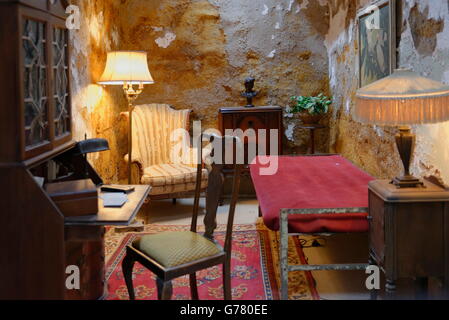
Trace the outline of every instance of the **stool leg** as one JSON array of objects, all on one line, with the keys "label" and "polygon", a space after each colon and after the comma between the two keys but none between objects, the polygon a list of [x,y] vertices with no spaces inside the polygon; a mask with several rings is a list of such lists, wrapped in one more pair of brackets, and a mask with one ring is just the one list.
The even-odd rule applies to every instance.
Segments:
[{"label": "stool leg", "polygon": [[131,256],[130,254],[127,254],[123,260],[122,263],[122,270],[130,299],[131,300],[135,300],[135,295],[133,285],[132,276],[132,272],[135,261],[134,260]]},{"label": "stool leg", "polygon": [[157,278],[156,282],[157,280],[158,298],[160,300],[170,300],[172,296],[172,282],[170,281],[164,281],[158,277]]}]

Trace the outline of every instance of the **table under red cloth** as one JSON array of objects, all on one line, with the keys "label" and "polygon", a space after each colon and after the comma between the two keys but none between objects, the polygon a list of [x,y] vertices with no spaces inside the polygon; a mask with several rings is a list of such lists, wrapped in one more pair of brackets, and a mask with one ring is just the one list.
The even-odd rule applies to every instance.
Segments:
[{"label": "table under red cloth", "polygon": [[[368,182],[374,179],[342,156],[334,156],[304,156],[294,157],[288,156],[272,157],[278,159],[278,171],[273,175],[260,175],[260,169],[269,167],[260,162],[266,160],[258,158],[250,166],[250,170],[265,225],[272,230],[279,231],[279,217],[281,209],[324,208],[368,207]],[[350,214],[300,215],[289,215],[289,232],[298,233],[325,233],[368,232],[368,226],[367,213],[348,213]]]}]

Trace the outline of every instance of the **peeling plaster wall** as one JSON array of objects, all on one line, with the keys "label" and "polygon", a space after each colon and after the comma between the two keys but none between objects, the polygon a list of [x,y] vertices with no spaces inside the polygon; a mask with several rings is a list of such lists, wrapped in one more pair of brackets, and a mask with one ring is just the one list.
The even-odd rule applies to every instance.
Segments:
[{"label": "peeling plaster wall", "polygon": [[[445,0],[419,1],[409,0],[403,2],[403,10],[404,24],[399,51],[399,65],[404,66],[411,66],[414,70],[427,77],[449,84],[449,2]],[[414,131],[417,136],[415,155],[413,162],[413,172],[421,176],[432,175],[440,176],[446,184],[449,184],[449,122],[439,124],[415,126]]]},{"label": "peeling plaster wall", "polygon": [[340,153],[364,169],[375,177],[384,178],[393,176],[400,171],[399,164],[399,157],[395,151],[393,130],[362,124],[354,121],[352,117],[352,111],[354,107],[355,93],[358,87],[358,66],[357,53],[358,48],[356,19],[357,11],[370,3],[370,1],[336,0],[328,0],[330,15],[330,26],[325,41],[329,59],[329,78],[331,90],[334,100],[333,108],[330,123],[331,130],[330,135],[330,151]]},{"label": "peeling plaster wall", "polygon": [[[256,88],[261,93],[254,101],[256,105],[279,105],[286,108],[292,95],[315,95],[321,92],[329,95],[328,60],[324,39],[329,27],[329,17],[326,1],[294,0],[231,0],[227,1],[207,0],[72,0],[71,3],[79,6],[81,15],[81,29],[71,31],[72,51],[72,79],[74,140],[102,137],[108,139],[111,151],[89,156],[94,166],[106,182],[125,182],[127,171],[124,156],[127,152],[127,132],[126,121],[120,117],[120,112],[126,111],[126,104],[121,87],[115,86],[102,88],[96,84],[104,68],[107,52],[113,50],[144,50],[148,52],[149,66],[156,83],[147,87],[135,103],[168,103],[179,109],[189,108],[194,110],[193,119],[202,121],[203,128],[217,128],[218,108],[243,105],[247,102],[239,94],[244,91],[243,80],[250,75],[257,79]],[[287,152],[306,152],[309,142],[309,132],[296,128],[300,120],[286,117],[284,139]],[[329,130],[319,130],[317,138],[317,151],[328,151]]]},{"label": "peeling plaster wall", "polygon": [[115,22],[119,14],[117,7],[112,0],[91,1],[81,0],[70,2],[80,7],[80,30],[70,30],[71,52],[71,69],[72,77],[71,81],[72,99],[73,134],[75,140],[84,140],[85,136],[89,138],[106,138],[109,142],[111,150],[100,153],[90,155],[90,159],[102,178],[108,183],[126,180],[126,164],[123,157],[127,149],[127,138],[126,123],[120,119],[120,112],[126,110],[126,103],[121,91],[102,87],[95,84],[103,72],[107,51],[119,49],[120,43],[120,35],[118,27]]},{"label": "peeling plaster wall", "polygon": [[[149,66],[156,83],[147,87],[136,103],[168,103],[179,109],[189,108],[194,110],[193,118],[202,121],[203,128],[218,128],[217,117],[219,107],[242,106],[247,102],[239,94],[244,91],[243,80],[251,75],[257,79],[255,89],[261,92],[255,100],[256,105],[279,105],[286,108],[292,95],[308,95],[329,92],[327,57],[324,38],[328,28],[328,18],[324,17],[328,8],[323,1],[293,0],[265,0],[261,1],[241,0],[195,0],[168,0],[164,1],[144,0],[122,0],[119,4],[120,15],[116,23],[120,26],[121,46],[122,50],[146,50],[149,54]],[[285,125],[288,134],[285,139],[289,148],[298,146],[301,151],[305,151],[308,143],[308,132],[296,128],[298,120],[286,118]],[[317,138],[319,151],[327,151],[328,132],[323,130]]]},{"label": "peeling plaster wall", "polygon": [[[330,14],[330,27],[326,37],[326,45],[329,57],[329,65],[330,87],[336,101],[331,119],[331,132],[330,145],[332,151],[341,153],[376,177],[383,178],[390,178],[402,172],[402,165],[395,147],[394,136],[396,130],[392,128],[381,128],[376,126],[361,124],[354,121],[351,114],[354,107],[355,93],[358,87],[357,80],[358,71],[357,50],[358,46],[356,16],[358,11],[373,2],[365,0],[328,0]],[[411,68],[423,75],[449,84],[449,14],[448,1],[444,0],[421,1],[409,0],[399,0],[398,7],[399,29],[398,66],[411,66]],[[416,148],[411,171],[418,176],[436,175],[442,177],[445,182],[449,184],[449,147],[446,143],[449,139],[449,123],[442,124],[415,126],[413,129],[417,136]]]},{"label": "peeling plaster wall", "polygon": [[[321,92],[332,94],[335,102],[329,120],[330,132],[321,131],[317,138],[319,151],[328,151],[341,153],[376,177],[385,178],[399,174],[402,170],[394,141],[395,129],[357,123],[352,118],[358,73],[356,16],[358,10],[373,2],[369,0],[231,0],[227,1],[211,0],[101,0],[97,1],[73,0],[80,6],[82,21],[80,30],[71,32],[73,48],[72,56],[74,137],[79,140],[87,137],[106,137],[110,142],[111,150],[92,157],[95,166],[107,182],[123,181],[126,177],[126,167],[123,157],[127,151],[127,136],[126,123],[120,119],[120,112],[127,108],[121,88],[111,87],[104,89],[94,85],[103,70],[107,51],[118,49],[145,50],[149,52],[149,66],[157,84],[147,86],[137,103],[167,103],[179,108],[193,108],[195,119],[202,120],[203,127],[217,127],[217,113],[219,107],[244,105],[244,100],[240,96],[243,81],[249,74],[257,78],[256,87],[261,92],[255,105],[288,105],[290,96],[296,94],[309,95]],[[398,62],[399,66],[410,66],[423,75],[449,83],[449,2],[445,0],[420,1],[412,0],[399,0]],[[445,124],[414,126],[417,142],[412,168],[413,173],[420,176],[432,174],[440,176],[449,184],[449,149],[446,142],[449,138],[449,123]],[[300,152],[305,152],[308,142],[308,132],[297,129],[298,120],[286,117],[284,125],[288,152],[296,148]]]}]

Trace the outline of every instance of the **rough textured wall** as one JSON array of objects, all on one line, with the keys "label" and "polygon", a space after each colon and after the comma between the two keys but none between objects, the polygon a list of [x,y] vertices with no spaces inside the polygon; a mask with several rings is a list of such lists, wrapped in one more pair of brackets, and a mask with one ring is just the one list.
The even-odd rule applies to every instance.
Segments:
[{"label": "rough textured wall", "polygon": [[[422,75],[449,84],[449,2],[445,0],[434,0],[424,4],[420,1],[409,0],[404,2],[403,14],[404,20],[404,26],[399,51],[399,61],[401,66],[411,66]],[[414,172],[421,175],[436,175],[441,177],[445,183],[449,185],[449,122],[440,124],[415,126],[414,131],[417,136],[415,157],[413,162]]]},{"label": "rough textured wall", "polygon": [[[293,0],[230,0],[226,1],[212,0],[168,0],[164,1],[146,0],[122,0],[119,4],[120,15],[115,23],[120,27],[121,50],[146,50],[149,54],[149,66],[156,83],[147,87],[136,103],[168,103],[177,108],[190,108],[194,110],[194,118],[202,121],[203,128],[217,127],[217,116],[219,107],[244,105],[245,101],[239,94],[244,91],[243,80],[252,74],[257,80],[255,89],[261,92],[255,101],[255,105],[279,105],[285,107],[289,102],[289,97],[296,94],[308,95],[323,92],[328,93],[327,55],[323,40],[328,27],[327,7],[323,1]],[[308,133],[296,128],[297,120],[285,119],[286,139],[291,147],[298,145],[302,151],[306,149]],[[327,152],[327,134],[325,130],[317,140],[322,141],[317,148]]]},{"label": "rough textured wall", "polygon": [[[394,139],[395,129],[360,124],[354,121],[351,115],[354,105],[358,71],[357,52],[357,31],[356,18],[357,10],[369,5],[373,1],[329,0],[331,14],[330,29],[326,37],[326,44],[329,55],[329,69],[331,90],[337,101],[332,118],[331,149],[342,154],[362,167],[374,176],[385,178],[399,174],[402,170]],[[444,82],[449,83],[449,15],[448,1],[444,0],[421,1],[403,0],[398,3],[399,34],[398,66],[410,66],[422,75]],[[449,124],[415,126],[413,129],[417,136],[417,143],[411,171],[418,176],[439,175],[449,184],[449,169],[447,165],[449,158],[449,150],[447,143],[449,136]]]},{"label": "rough textured wall", "polygon": [[[156,84],[147,87],[138,103],[164,102],[179,108],[193,108],[195,113],[194,117],[203,121],[203,127],[215,127],[218,107],[241,105],[245,102],[239,95],[243,89],[242,82],[249,74],[257,77],[256,89],[262,91],[255,102],[259,105],[272,104],[286,106],[292,94],[308,95],[331,91],[335,101],[330,120],[330,134],[321,131],[319,151],[327,151],[327,141],[332,151],[341,153],[377,177],[392,177],[402,170],[394,142],[395,129],[356,123],[351,116],[357,84],[357,10],[370,4],[371,0],[273,0],[259,1],[239,0],[219,1],[169,0],[165,1],[131,0],[112,0],[90,1],[72,1],[80,6],[82,22],[80,30],[71,32],[73,51],[72,71],[73,109],[75,138],[106,137],[110,143],[112,150],[93,157],[94,165],[107,182],[126,179],[126,167],[123,158],[127,151],[127,126],[120,118],[120,112],[127,108],[120,88],[102,88],[94,85],[103,70],[107,51],[118,49],[145,50],[149,52],[149,62]],[[411,66],[423,75],[449,83],[449,5],[447,0],[418,1],[412,0],[399,0],[399,36],[398,65]],[[417,175],[437,174],[449,184],[449,149],[446,144],[449,137],[449,124],[414,126],[418,140],[412,170]],[[297,128],[298,120],[285,118],[285,136],[289,147],[300,146],[303,152],[308,142],[307,133]]]},{"label": "rough textured wall", "polygon": [[355,95],[358,85],[358,49],[356,16],[358,10],[370,4],[370,1],[336,0],[329,0],[330,20],[330,27],[325,42],[328,51],[329,61],[329,74],[331,91],[334,97],[334,107],[330,122],[331,127],[330,140],[330,151],[340,153],[376,177],[390,177],[395,175],[400,171],[399,162],[399,157],[395,151],[394,138],[395,129],[387,129],[359,123],[353,120],[352,111],[354,107]]},{"label": "rough textured wall", "polygon": [[94,1],[78,0],[71,3],[79,6],[81,22],[79,30],[70,30],[70,37],[72,52],[71,68],[72,72],[72,108],[74,140],[83,140],[86,134],[88,138],[106,138],[109,142],[111,150],[97,154],[90,155],[90,159],[97,170],[106,182],[117,182],[126,178],[126,164],[123,157],[127,149],[127,139],[126,122],[120,120],[120,112],[126,110],[126,104],[121,91],[95,85],[103,71],[107,51],[118,49],[120,44],[120,36],[118,27],[116,23],[119,12],[113,1],[109,0]]}]

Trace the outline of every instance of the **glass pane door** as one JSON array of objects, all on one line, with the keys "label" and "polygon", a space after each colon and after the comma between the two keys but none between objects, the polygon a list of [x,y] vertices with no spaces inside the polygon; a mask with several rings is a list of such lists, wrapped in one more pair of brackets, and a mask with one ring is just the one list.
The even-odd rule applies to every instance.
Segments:
[{"label": "glass pane door", "polygon": [[57,27],[53,27],[53,42],[52,51],[53,59],[52,63],[53,75],[53,96],[55,109],[54,112],[54,119],[55,137],[58,138],[67,134],[70,133],[70,115],[69,86],[68,79],[69,75],[67,45],[67,30]]},{"label": "glass pane door", "polygon": [[47,84],[47,67],[46,44],[46,27],[45,23],[24,18],[23,23],[22,46],[24,61],[24,92],[25,124],[25,141],[26,147],[34,147],[49,141],[48,107]]}]

